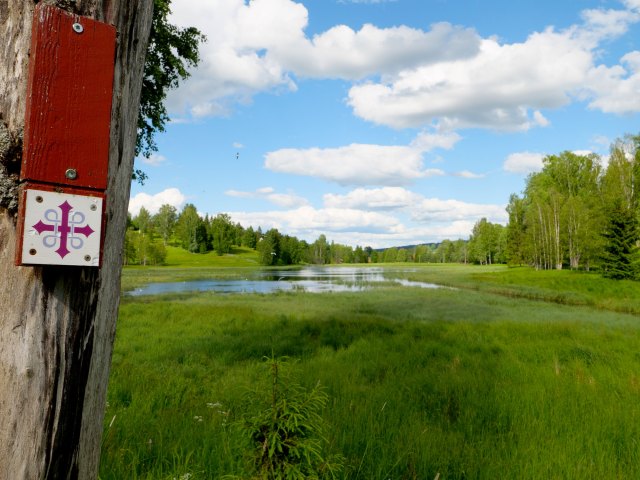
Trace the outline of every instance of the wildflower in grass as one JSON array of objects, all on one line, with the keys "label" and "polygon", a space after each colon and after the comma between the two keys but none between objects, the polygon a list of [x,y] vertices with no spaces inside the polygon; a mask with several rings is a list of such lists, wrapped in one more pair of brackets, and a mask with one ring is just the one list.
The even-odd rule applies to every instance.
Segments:
[{"label": "wildflower in grass", "polygon": [[178,478],[178,477],[173,477],[172,480],[189,480],[192,478],[192,474],[190,473],[185,473]]}]

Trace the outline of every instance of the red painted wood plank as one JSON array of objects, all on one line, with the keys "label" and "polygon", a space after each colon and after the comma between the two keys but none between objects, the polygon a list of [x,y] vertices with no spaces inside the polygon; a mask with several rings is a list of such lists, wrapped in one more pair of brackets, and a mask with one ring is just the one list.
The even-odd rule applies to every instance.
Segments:
[{"label": "red painted wood plank", "polygon": [[[55,7],[39,3],[35,9],[32,31],[21,178],[26,180],[106,190],[116,33],[113,26],[67,12]],[[64,173],[73,168],[77,172],[76,179],[70,179]]]}]

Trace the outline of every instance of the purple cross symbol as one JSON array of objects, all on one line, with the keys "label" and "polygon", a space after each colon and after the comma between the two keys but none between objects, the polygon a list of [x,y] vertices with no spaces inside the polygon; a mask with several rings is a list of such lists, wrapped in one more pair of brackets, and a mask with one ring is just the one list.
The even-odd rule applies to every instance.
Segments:
[{"label": "purple cross symbol", "polygon": [[[53,232],[53,235],[45,237],[45,247],[47,238],[52,237],[56,240],[59,236],[59,247],[56,251],[62,259],[69,253],[68,242],[71,240],[73,247],[73,240],[79,241],[79,247],[72,248],[80,248],[84,242],[76,236],[79,234],[84,235],[87,239],[94,231],[88,224],[82,227],[75,226],[84,221],[84,215],[79,212],[75,214],[80,216],[80,221],[70,221],[70,213],[74,208],[65,200],[62,204],[58,206],[62,214],[58,221],[56,212],[52,209],[45,212],[45,219],[51,220],[53,224],[47,224],[40,220],[32,227],[40,234],[47,232]],[[52,212],[56,218],[50,219],[47,215]],[[55,246],[55,242],[54,244],[49,247]]]}]

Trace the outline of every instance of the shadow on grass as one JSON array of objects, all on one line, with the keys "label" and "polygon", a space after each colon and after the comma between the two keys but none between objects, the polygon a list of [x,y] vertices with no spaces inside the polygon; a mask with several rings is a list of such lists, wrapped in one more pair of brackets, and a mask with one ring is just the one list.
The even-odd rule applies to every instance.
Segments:
[{"label": "shadow on grass", "polygon": [[194,339],[190,342],[173,345],[165,352],[167,356],[177,359],[178,363],[183,363],[190,358],[196,359],[202,355],[216,359],[224,364],[234,364],[239,362],[260,360],[268,356],[299,358],[307,358],[312,356],[319,350],[328,347],[335,351],[346,348],[356,341],[372,336],[379,338],[393,336],[398,328],[386,320],[361,320],[346,321],[333,318],[325,320],[293,320],[282,314],[276,322],[254,324],[248,329],[246,322],[241,321],[225,326],[221,332],[204,337]]}]

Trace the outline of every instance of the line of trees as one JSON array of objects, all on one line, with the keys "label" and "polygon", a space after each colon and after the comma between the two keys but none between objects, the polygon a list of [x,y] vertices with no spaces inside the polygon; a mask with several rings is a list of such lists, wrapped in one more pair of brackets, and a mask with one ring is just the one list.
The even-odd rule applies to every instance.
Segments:
[{"label": "line of trees", "polygon": [[506,255],[509,263],[531,265],[538,269],[584,269],[599,268],[605,276],[613,278],[638,278],[638,228],[640,193],[640,136],[628,136],[613,143],[608,164],[605,169],[598,154],[580,155],[566,151],[556,155],[549,155],[544,159],[542,171],[529,175],[522,196],[512,195],[507,208],[509,219],[507,228]]},{"label": "line of trees", "polygon": [[506,230],[502,225],[489,223],[484,217],[477,223],[469,240],[445,240],[438,244],[424,244],[408,247],[393,247],[383,250],[375,250],[369,246],[350,246],[328,241],[325,235],[320,235],[313,243],[280,233],[275,227],[263,233],[261,229],[245,228],[238,223],[233,223],[228,214],[219,214],[214,217],[200,216],[194,204],[187,204],[179,214],[174,206],[164,204],[154,216],[144,206],[135,218],[130,217],[126,234],[124,261],[126,265],[156,265],[164,263],[167,255],[166,245],[172,244],[193,253],[204,253],[213,252],[218,255],[230,253],[235,245],[257,250],[260,263],[266,265],[369,263],[413,262],[418,263],[471,263],[488,264],[505,262],[505,250]]},{"label": "line of trees", "polygon": [[261,229],[245,228],[223,213],[214,217],[200,216],[194,204],[187,204],[179,214],[174,206],[163,205],[155,216],[143,208],[137,216],[130,220],[125,243],[125,263],[146,265],[163,263],[166,257],[166,245],[171,243],[193,253],[214,252],[219,255],[230,253],[235,245],[257,250],[260,263],[266,265],[411,262],[420,263],[456,263],[529,265],[539,269],[600,269],[604,275],[613,278],[638,278],[640,274],[638,258],[639,237],[640,177],[640,135],[624,137],[613,144],[607,168],[597,154],[581,155],[567,151],[545,157],[542,170],[528,176],[522,195],[511,194],[507,208],[509,221],[506,227],[483,218],[476,223],[468,240],[445,240],[440,243],[375,250],[370,247],[353,247],[328,241],[325,235],[321,235],[312,243],[281,233],[274,228],[263,233]]},{"label": "line of trees", "polygon": [[423,244],[410,247],[393,247],[380,251],[374,251],[371,256],[371,263],[411,262],[418,263],[450,263],[473,264],[493,264],[506,262],[506,228],[502,225],[489,222],[485,217],[475,223],[470,239],[450,240],[446,239],[439,243]]},{"label": "line of trees", "polygon": [[187,204],[178,215],[176,207],[166,204],[160,207],[159,212],[153,215],[143,206],[136,217],[129,216],[128,226],[125,238],[125,265],[155,265],[164,263],[166,256],[166,245],[171,244],[180,247],[192,253],[205,253],[213,251],[219,255],[230,253],[234,245],[255,249],[262,234],[260,230],[255,231],[250,227],[245,229],[238,223],[234,224],[227,214],[219,214],[214,217],[200,217],[194,204]]}]

